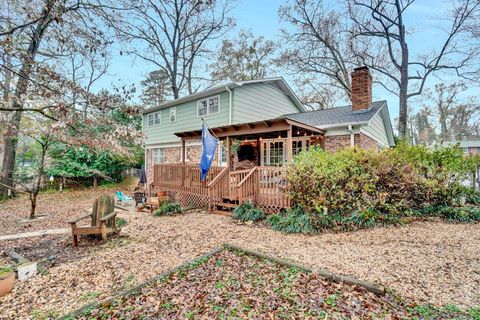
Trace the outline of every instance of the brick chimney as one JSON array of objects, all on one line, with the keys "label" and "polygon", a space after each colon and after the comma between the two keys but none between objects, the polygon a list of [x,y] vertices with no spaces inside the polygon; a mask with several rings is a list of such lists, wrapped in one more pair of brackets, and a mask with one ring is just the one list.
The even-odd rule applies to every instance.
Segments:
[{"label": "brick chimney", "polygon": [[351,75],[351,84],[352,88],[351,97],[352,107],[352,111],[364,110],[369,109],[372,102],[372,78],[369,70],[367,66],[362,66],[364,67],[355,68]]}]

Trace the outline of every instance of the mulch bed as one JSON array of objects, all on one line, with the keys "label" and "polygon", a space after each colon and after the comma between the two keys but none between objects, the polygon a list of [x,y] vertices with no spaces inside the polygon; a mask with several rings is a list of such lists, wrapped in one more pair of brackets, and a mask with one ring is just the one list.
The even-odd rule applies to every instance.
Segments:
[{"label": "mulch bed", "polygon": [[[330,282],[313,273],[307,273],[295,268],[286,267],[266,259],[261,259],[229,250],[224,250],[214,255],[189,265],[166,277],[143,288],[135,294],[117,299],[108,304],[86,311],[78,319],[137,319],[141,318],[182,319],[228,319],[232,318],[279,319],[408,319],[421,315],[414,304],[406,302],[393,295],[377,295],[358,287]],[[454,317],[467,320],[468,315],[452,310],[430,314],[430,319],[442,319]]]}]

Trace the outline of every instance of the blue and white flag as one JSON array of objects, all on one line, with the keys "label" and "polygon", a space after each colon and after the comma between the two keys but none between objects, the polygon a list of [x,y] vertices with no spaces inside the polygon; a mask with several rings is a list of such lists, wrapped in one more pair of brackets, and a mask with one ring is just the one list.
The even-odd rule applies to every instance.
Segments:
[{"label": "blue and white flag", "polygon": [[211,166],[215,153],[218,141],[209,131],[203,122],[202,124],[202,154],[200,166],[201,174],[201,180],[204,181],[207,174]]}]

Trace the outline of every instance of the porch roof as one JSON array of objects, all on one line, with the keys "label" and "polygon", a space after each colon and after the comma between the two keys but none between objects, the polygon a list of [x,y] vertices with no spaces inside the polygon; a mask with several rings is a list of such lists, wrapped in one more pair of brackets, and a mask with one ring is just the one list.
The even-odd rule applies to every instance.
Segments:
[{"label": "porch roof", "polygon": [[[319,128],[288,118],[276,118],[276,119],[257,121],[258,122],[243,123],[210,128],[211,131],[219,138],[238,136],[261,136],[265,134],[270,134],[291,129],[304,132],[308,132],[323,135],[325,131]],[[202,134],[202,130],[191,130],[193,131],[178,132],[174,134],[185,140],[190,139],[196,139],[200,138]]]}]

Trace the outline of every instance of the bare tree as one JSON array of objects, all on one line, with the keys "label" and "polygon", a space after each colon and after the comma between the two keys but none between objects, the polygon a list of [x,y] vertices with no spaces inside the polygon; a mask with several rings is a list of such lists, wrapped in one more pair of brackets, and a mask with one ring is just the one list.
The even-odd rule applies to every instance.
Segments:
[{"label": "bare tree", "polygon": [[210,65],[211,70],[211,76],[214,81],[221,81],[225,80],[236,81],[240,81],[264,78],[267,76],[273,65],[273,55],[276,49],[276,44],[271,40],[267,40],[263,37],[255,37],[251,31],[241,30],[236,38],[223,40],[215,63]]},{"label": "bare tree", "polygon": [[192,74],[200,54],[206,47],[209,41],[220,37],[233,26],[233,20],[227,17],[230,9],[228,2],[214,1],[168,0],[142,0],[137,2],[126,1],[122,2],[123,15],[117,21],[111,20],[111,24],[122,38],[133,45],[130,52],[136,56],[150,63],[167,74],[174,99],[178,99],[185,88],[188,93],[193,93],[194,89],[192,82],[193,78]]},{"label": "bare tree", "polygon": [[412,116],[412,127],[417,127],[419,135],[419,140],[426,141],[430,141],[431,133],[431,127],[438,129],[438,139],[440,143],[452,140],[459,140],[464,136],[474,135],[478,130],[480,118],[480,104],[476,96],[465,97],[468,88],[464,83],[458,82],[449,84],[437,84],[432,93],[428,89],[422,96],[423,105],[422,109]]},{"label": "bare tree", "polygon": [[[370,43],[369,50],[356,51],[356,55],[361,58],[363,63],[385,77],[393,85],[384,87],[399,97],[399,137],[405,137],[407,126],[408,99],[421,94],[428,79],[436,72],[443,70],[452,70],[459,75],[468,77],[471,73],[469,62],[478,55],[478,46],[464,46],[469,40],[464,36],[468,24],[477,13],[480,7],[480,2],[476,0],[465,0],[453,1],[453,5],[450,11],[450,24],[446,31],[445,37],[438,50],[428,54],[422,54],[415,58],[411,57],[407,38],[408,32],[405,17],[416,0],[373,0],[369,1],[357,0],[348,0],[350,17],[353,23],[353,36],[355,41],[360,42],[365,41]],[[379,52],[387,52],[388,60],[383,64],[379,64],[375,61]]]},{"label": "bare tree", "polygon": [[[23,112],[36,112],[52,120],[67,113],[53,113],[48,109],[55,108],[75,108],[75,104],[69,103],[63,100],[58,100],[58,91],[69,91],[61,87],[53,88],[48,81],[60,79],[58,73],[52,71],[62,55],[63,48],[67,42],[82,38],[85,32],[98,39],[102,33],[96,26],[98,21],[92,16],[95,11],[106,6],[106,1],[98,2],[94,0],[90,2],[57,0],[9,1],[8,10],[1,10],[0,15],[0,55],[4,57],[10,57],[10,62],[3,60],[0,68],[6,72],[10,72],[11,87],[10,94],[0,102],[0,113],[9,117],[9,124],[5,137],[5,153],[3,161],[1,182],[4,186],[11,182],[15,164],[16,146]],[[75,95],[76,90],[87,92],[80,87],[61,79]],[[31,93],[37,99],[43,95],[44,103],[32,103]],[[2,187],[1,195],[7,196],[7,188]],[[54,95],[57,101],[48,98]]]},{"label": "bare tree", "polygon": [[417,112],[413,113],[410,117],[410,125],[412,133],[413,144],[416,145],[418,144],[431,145],[436,141],[436,132],[435,127],[433,123],[433,118],[432,111],[429,107],[424,107]]},{"label": "bare tree", "polygon": [[280,18],[290,24],[291,28],[282,30],[282,42],[286,44],[286,48],[278,60],[278,64],[283,66],[293,74],[305,74],[310,79],[315,78],[340,92],[344,97],[350,97],[351,91],[350,73],[353,68],[359,66],[360,62],[352,50],[349,28],[347,22],[339,11],[328,9],[324,1],[304,0],[295,0],[292,4],[280,7],[279,12]]}]

